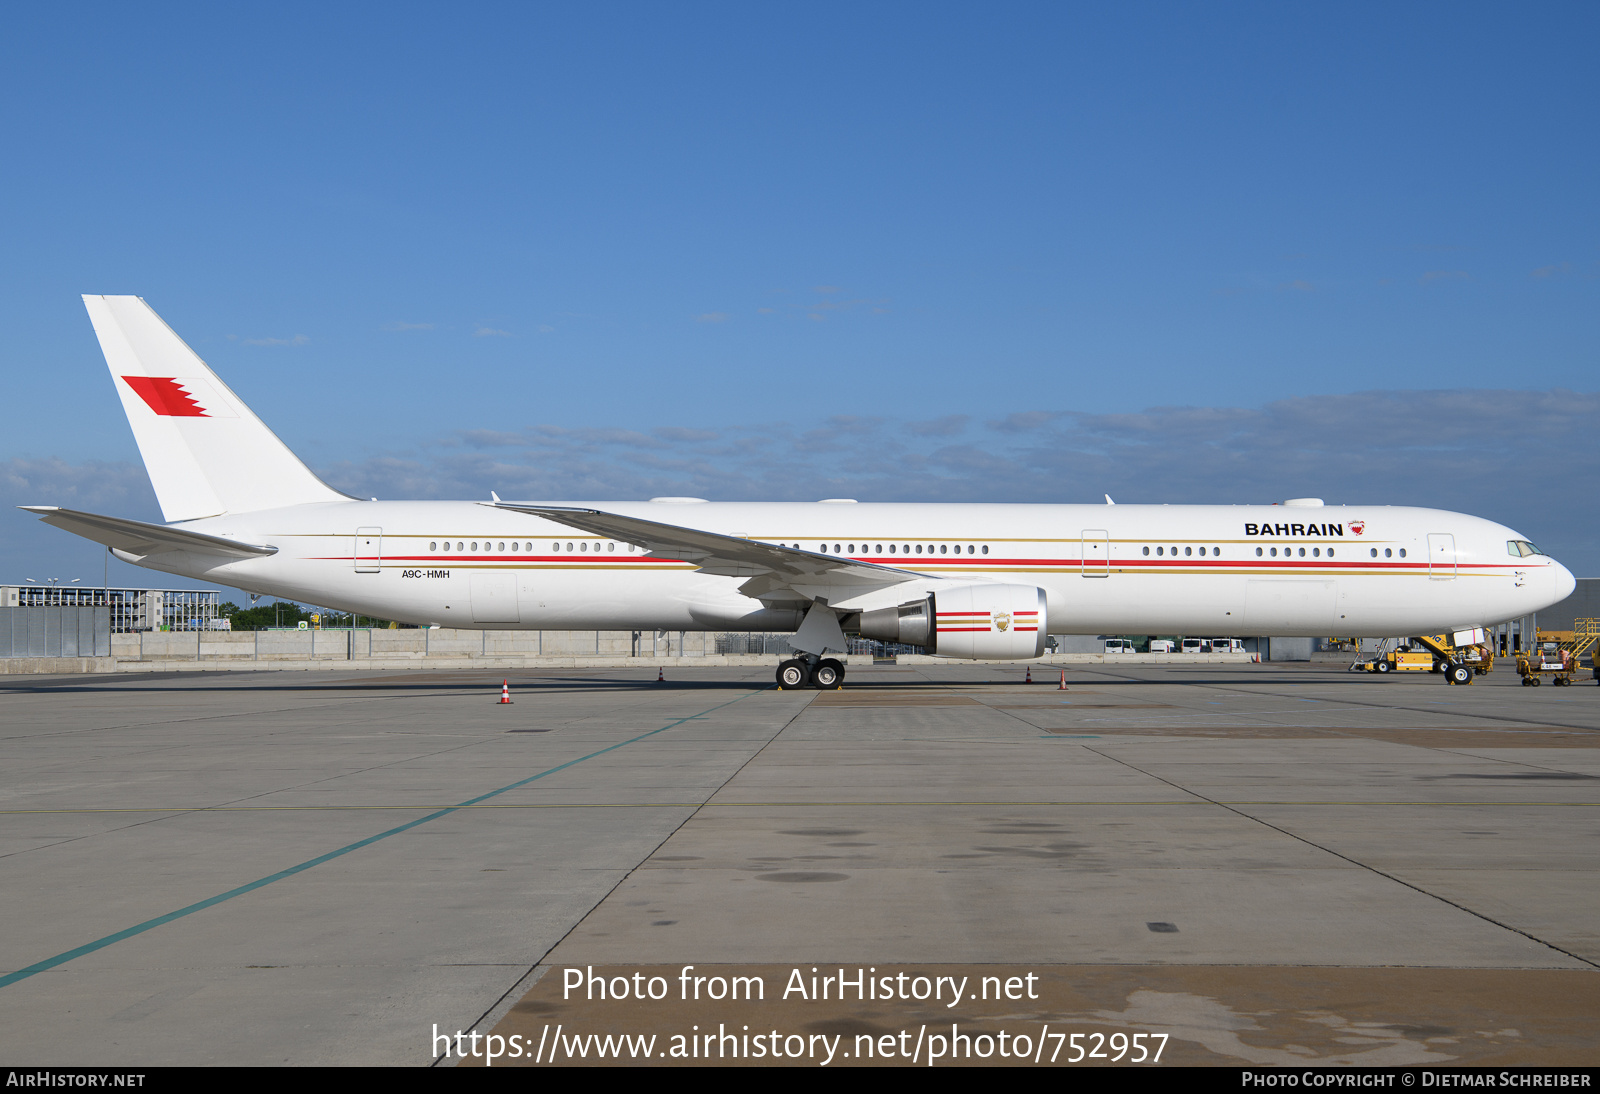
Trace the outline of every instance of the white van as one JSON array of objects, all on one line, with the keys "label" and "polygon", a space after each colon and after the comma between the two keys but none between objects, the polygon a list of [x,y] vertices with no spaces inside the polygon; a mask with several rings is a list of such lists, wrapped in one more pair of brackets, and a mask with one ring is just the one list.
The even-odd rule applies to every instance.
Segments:
[{"label": "white van", "polygon": [[1187,654],[1196,654],[1208,652],[1208,644],[1205,640],[1197,638],[1185,638],[1181,640],[1179,652]]},{"label": "white van", "polygon": [[1243,640],[1236,638],[1215,638],[1210,640],[1211,651],[1221,653],[1240,653],[1244,652]]},{"label": "white van", "polygon": [[1104,654],[1119,654],[1136,652],[1133,643],[1125,639],[1117,638],[1104,640]]},{"label": "white van", "polygon": [[1174,644],[1171,640],[1157,639],[1152,639],[1149,644],[1149,651],[1152,653],[1171,653],[1174,649]]}]

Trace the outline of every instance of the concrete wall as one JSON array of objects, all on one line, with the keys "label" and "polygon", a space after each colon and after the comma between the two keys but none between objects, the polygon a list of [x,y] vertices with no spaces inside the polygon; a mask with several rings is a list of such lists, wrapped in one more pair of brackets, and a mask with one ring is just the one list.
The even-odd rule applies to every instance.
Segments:
[{"label": "concrete wall", "polygon": [[464,660],[539,657],[673,658],[707,656],[715,651],[715,634],[701,632],[638,633],[630,631],[563,631],[436,629],[280,630],[245,632],[143,632],[112,635],[109,652],[120,661],[340,661],[450,659]]}]

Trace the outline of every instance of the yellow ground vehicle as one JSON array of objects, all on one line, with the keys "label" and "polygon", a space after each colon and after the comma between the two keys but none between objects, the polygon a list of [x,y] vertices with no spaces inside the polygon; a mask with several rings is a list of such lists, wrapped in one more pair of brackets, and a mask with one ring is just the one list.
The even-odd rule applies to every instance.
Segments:
[{"label": "yellow ground vehicle", "polygon": [[[1554,686],[1571,686],[1582,655],[1595,647],[1600,637],[1600,620],[1587,618],[1576,620],[1574,629],[1569,631],[1553,631],[1537,630],[1535,647],[1517,659],[1517,671],[1522,677],[1522,686],[1539,686],[1544,676],[1549,676]],[[1595,677],[1600,680],[1600,668],[1594,668]]]},{"label": "yellow ground vehicle", "polygon": [[[1422,671],[1443,673],[1450,684],[1470,684],[1474,675],[1484,675],[1493,669],[1494,655],[1492,646],[1483,640],[1483,632],[1474,630],[1449,634],[1415,636],[1391,650],[1381,648],[1372,660],[1355,664],[1352,668],[1384,674],[1395,672]],[[1457,639],[1467,640],[1457,645]]]}]

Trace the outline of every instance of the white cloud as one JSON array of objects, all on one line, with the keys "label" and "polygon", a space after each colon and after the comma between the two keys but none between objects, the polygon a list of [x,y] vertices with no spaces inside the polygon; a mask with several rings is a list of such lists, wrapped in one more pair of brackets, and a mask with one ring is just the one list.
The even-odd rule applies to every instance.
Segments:
[{"label": "white cloud", "polygon": [[[810,500],[839,496],[886,501],[1097,502],[1108,492],[1120,502],[1260,503],[1313,495],[1337,502],[1426,506],[1472,513],[1510,524],[1585,576],[1600,575],[1600,514],[1574,496],[1572,485],[1600,478],[1600,448],[1591,441],[1600,413],[1600,392],[1459,390],[1308,396],[1255,407],[1153,407],[1130,415],[1022,410],[965,439],[972,422],[959,413],[918,423],[850,414],[796,423],[777,421],[702,428],[669,425],[645,431],[533,425],[518,431],[460,431],[383,455],[322,465],[315,470],[339,489],[364,497],[478,499],[492,489],[511,500],[597,500],[689,495],[724,500]],[[61,505],[159,520],[143,471],[135,465],[16,460],[0,464],[0,502]],[[7,573],[61,548],[64,533],[26,531],[35,522],[19,512],[0,544]],[[1561,452],[1562,475],[1528,474],[1528,438],[1538,438],[1539,451]]]}]

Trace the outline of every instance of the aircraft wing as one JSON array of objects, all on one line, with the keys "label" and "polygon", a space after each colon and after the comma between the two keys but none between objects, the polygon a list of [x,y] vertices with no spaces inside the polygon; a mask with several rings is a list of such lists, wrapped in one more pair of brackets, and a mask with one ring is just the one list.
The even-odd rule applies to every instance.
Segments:
[{"label": "aircraft wing", "polygon": [[130,554],[148,555],[177,550],[240,558],[257,557],[275,554],[277,547],[246,543],[238,540],[128,519],[94,514],[51,506],[18,506],[39,516],[46,523]]},{"label": "aircraft wing", "polygon": [[727,535],[589,509],[549,506],[524,506],[501,502],[491,506],[522,512],[608,538],[641,545],[652,555],[692,562],[707,574],[752,578],[742,588],[748,595],[760,597],[782,588],[790,588],[806,599],[814,599],[822,589],[833,590],[833,596],[927,579],[926,574]]}]

